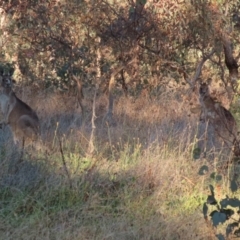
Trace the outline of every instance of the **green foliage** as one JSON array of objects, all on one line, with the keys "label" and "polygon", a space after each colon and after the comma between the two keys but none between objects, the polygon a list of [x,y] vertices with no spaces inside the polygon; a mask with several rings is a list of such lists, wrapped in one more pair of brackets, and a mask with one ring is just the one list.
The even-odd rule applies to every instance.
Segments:
[{"label": "green foliage", "polygon": [[[213,226],[217,228],[221,225],[225,225],[226,237],[228,237],[233,234],[235,237],[239,237],[240,228],[239,224],[240,216],[239,218],[240,208],[240,200],[237,198],[230,198],[227,196],[223,199],[217,200],[215,195],[214,188],[211,184],[210,187],[210,196],[209,194],[206,201],[203,205],[203,213],[205,220],[208,220],[209,216]],[[216,236],[220,236],[222,237],[217,239],[225,239],[223,235],[218,235]]]},{"label": "green foliage", "polygon": [[206,173],[207,171],[208,173],[209,169],[207,165],[203,165],[199,170],[198,174],[201,175],[205,175]]},{"label": "green foliage", "polygon": [[192,153],[194,161],[195,160],[196,160],[200,158],[201,153],[201,149],[197,147],[193,149],[193,153]]},{"label": "green foliage", "polygon": [[[104,84],[108,81],[110,69],[114,69],[117,65],[125,65],[130,59],[137,59],[132,65],[124,68],[125,74],[130,80],[140,81],[143,85],[151,85],[155,87],[164,83],[163,76],[170,76],[178,82],[184,76],[193,74],[200,55],[205,55],[214,48],[220,64],[216,64],[216,58],[210,65],[216,69],[219,77],[223,76],[222,72],[222,42],[221,38],[223,29],[228,29],[229,21],[225,21],[237,8],[236,4],[220,1],[214,4],[207,1],[187,1],[185,5],[174,1],[160,1],[156,3],[145,0],[130,1],[109,1],[103,2],[99,0],[92,3],[85,1],[49,1],[45,2],[27,1],[11,5],[11,12],[7,1],[1,1],[0,6],[3,11],[1,40],[3,44],[0,52],[1,56],[1,61],[13,64],[17,70],[16,77],[28,80],[44,82],[46,87],[53,86],[62,90],[67,89],[76,83],[72,79],[72,75],[77,75],[88,85],[95,84],[98,76],[96,73],[100,70]],[[227,8],[229,9],[227,18],[222,12]]]}]

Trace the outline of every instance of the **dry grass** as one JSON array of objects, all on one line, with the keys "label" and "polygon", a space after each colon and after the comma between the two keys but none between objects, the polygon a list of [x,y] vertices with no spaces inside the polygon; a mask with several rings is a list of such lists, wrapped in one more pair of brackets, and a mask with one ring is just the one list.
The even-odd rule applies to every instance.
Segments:
[{"label": "dry grass", "polygon": [[[91,102],[87,98],[84,103],[89,110],[83,121],[73,106],[74,97],[55,95],[38,95],[31,105],[36,108],[42,121],[42,134],[46,145],[51,145],[52,150],[49,155],[38,152],[25,153],[23,161],[19,161],[19,153],[11,148],[11,137],[6,129],[1,133],[0,188],[0,239],[109,239],[150,239],[154,240],[177,239],[216,239],[204,221],[202,213],[202,206],[207,197],[209,180],[208,176],[198,176],[198,169],[203,165],[204,161],[193,161],[192,152],[195,146],[195,140],[197,124],[195,117],[188,117],[188,111],[181,99],[169,92],[151,99],[144,96],[137,99],[119,97],[115,104],[115,119],[118,125],[113,128],[108,127],[104,121],[104,112],[107,101],[105,97],[99,97],[96,106],[97,110],[96,153],[91,157],[86,154],[91,127]],[[30,98],[26,93],[22,98],[29,103]],[[61,139],[63,154],[59,151],[59,140]],[[227,184],[223,180],[222,187],[227,189]]]}]

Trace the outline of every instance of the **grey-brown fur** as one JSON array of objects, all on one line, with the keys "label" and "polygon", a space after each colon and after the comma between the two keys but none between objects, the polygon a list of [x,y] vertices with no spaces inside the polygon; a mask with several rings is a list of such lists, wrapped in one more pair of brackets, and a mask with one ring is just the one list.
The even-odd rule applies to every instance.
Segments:
[{"label": "grey-brown fur", "polygon": [[214,100],[211,96],[209,91],[209,87],[207,83],[200,83],[200,87],[199,91],[200,97],[200,103],[202,108],[202,112],[200,118],[202,121],[207,122],[212,125],[215,130],[216,134],[224,141],[231,142],[234,140],[237,133],[237,125],[235,120],[232,114],[218,102],[214,101]]},{"label": "grey-brown fur", "polygon": [[1,74],[0,79],[0,104],[4,119],[1,123],[4,123],[9,125],[13,134],[14,142],[20,144],[24,143],[24,144],[28,145],[36,141],[39,135],[40,131],[39,123],[39,119],[36,113],[25,103],[18,98],[15,94],[12,89],[12,80],[10,75],[5,75]]}]

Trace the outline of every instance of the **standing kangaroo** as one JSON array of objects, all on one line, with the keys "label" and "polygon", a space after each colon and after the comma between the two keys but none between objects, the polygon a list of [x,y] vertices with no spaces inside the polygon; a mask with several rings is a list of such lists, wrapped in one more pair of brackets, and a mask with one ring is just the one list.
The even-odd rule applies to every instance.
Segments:
[{"label": "standing kangaroo", "polygon": [[215,130],[219,132],[225,132],[229,134],[231,136],[235,136],[236,133],[237,135],[237,125],[235,120],[233,116],[230,111],[229,111],[225,108],[219,103],[217,102],[210,96],[209,87],[207,83],[202,83],[201,82],[199,91],[200,95],[200,101],[202,108],[202,112],[200,118],[202,120],[207,120],[213,124],[214,124]]},{"label": "standing kangaroo", "polygon": [[16,144],[22,144],[23,147],[29,145],[37,140],[40,132],[40,126],[38,117],[36,113],[25,103],[18,98],[12,89],[12,79],[10,75],[4,75],[2,71],[0,74],[0,104],[4,119],[0,124],[8,124],[12,132],[15,145]]}]

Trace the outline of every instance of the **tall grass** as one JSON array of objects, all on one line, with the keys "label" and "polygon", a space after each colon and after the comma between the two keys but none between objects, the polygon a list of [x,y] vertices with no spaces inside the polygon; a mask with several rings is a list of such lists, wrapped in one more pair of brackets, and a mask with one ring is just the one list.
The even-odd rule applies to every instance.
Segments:
[{"label": "tall grass", "polygon": [[[145,98],[140,98],[133,104],[130,99],[122,98],[118,99],[115,106],[115,115],[117,126],[112,128],[104,124],[101,119],[103,115],[101,105],[104,99],[100,97],[97,102],[97,128],[95,142],[95,154],[91,156],[86,155],[90,133],[89,119],[91,119],[90,113],[80,125],[71,123],[76,121],[74,113],[69,115],[62,108],[60,113],[55,113],[50,104],[45,108],[46,112],[39,115],[42,120],[44,141],[46,145],[51,145],[52,151],[48,154],[33,151],[24,154],[23,160],[19,161],[19,153],[11,148],[11,136],[1,138],[0,181],[0,239],[130,239],[215,239],[205,222],[202,213],[202,206],[207,197],[209,180],[208,176],[199,176],[198,171],[204,161],[194,161],[193,154],[197,125],[195,119],[188,118],[182,102],[176,101],[172,95],[171,98],[160,98],[150,102]],[[2,134],[8,135],[7,129]],[[224,189],[228,184],[223,184]]]}]

